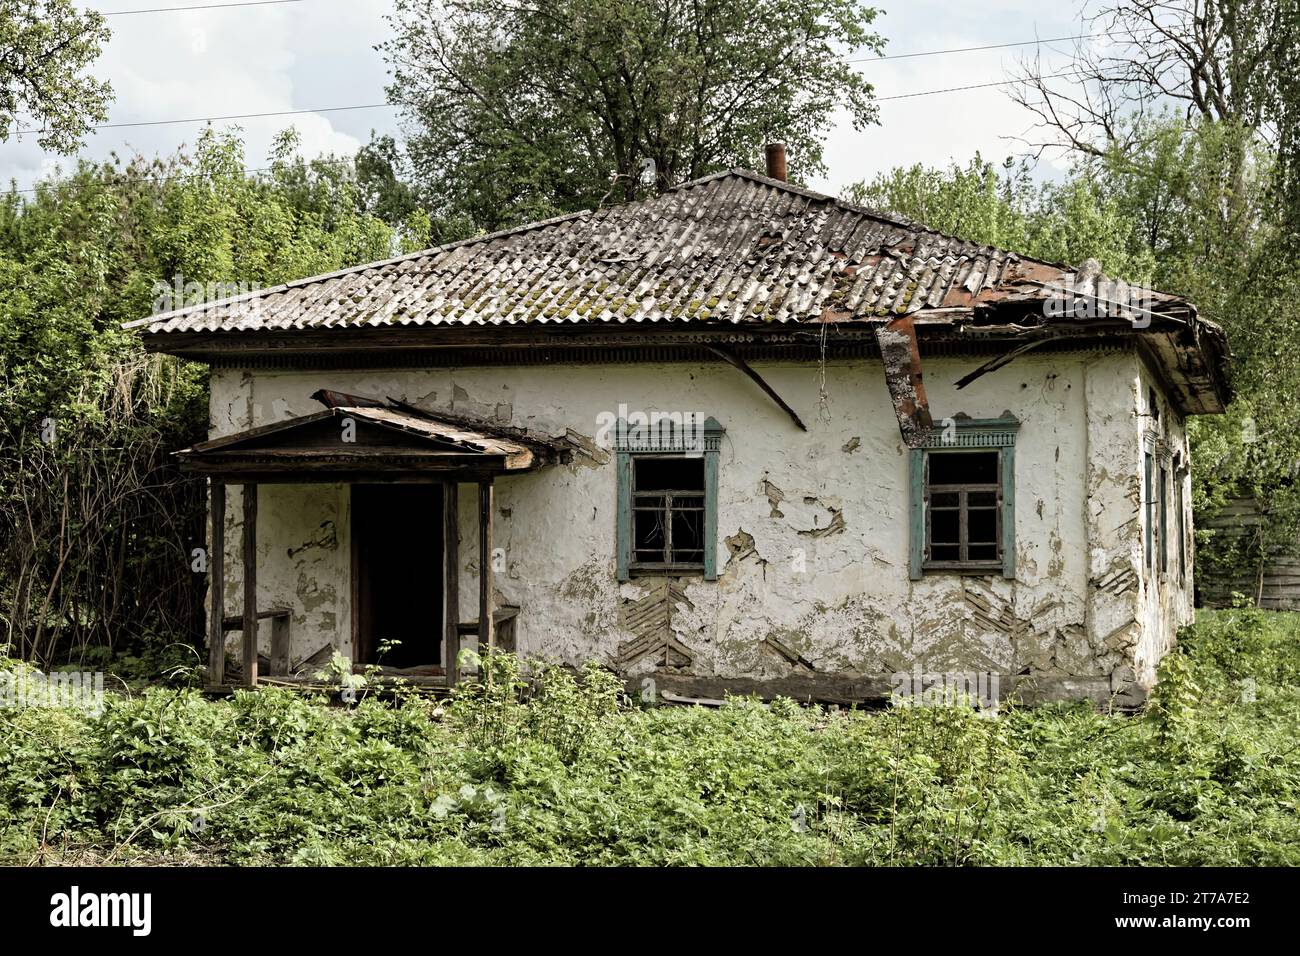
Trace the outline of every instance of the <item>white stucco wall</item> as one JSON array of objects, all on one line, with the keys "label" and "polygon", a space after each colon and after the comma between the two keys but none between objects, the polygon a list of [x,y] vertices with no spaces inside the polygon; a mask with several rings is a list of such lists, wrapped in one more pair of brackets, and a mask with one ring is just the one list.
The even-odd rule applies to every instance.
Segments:
[{"label": "white stucco wall", "polygon": [[[879,364],[872,360],[832,363],[825,370],[825,406],[820,406],[816,364],[759,363],[754,366],[799,413],[810,430],[803,434],[753,383],[727,364],[544,366],[375,371],[212,370],[212,436],[320,409],[308,396],[323,387],[473,414],[552,435],[595,435],[601,413],[619,409],[710,414],[726,428],[719,464],[718,581],[684,580],[685,601],[672,601],[669,628],[691,653],[691,674],[762,678],[791,673],[995,672],[1039,687],[1038,696],[1140,697],[1176,627],[1190,615],[1190,581],[1155,612],[1143,568],[1140,499],[1142,407],[1148,387],[1135,353],[1113,351],[1028,355],[956,392],[951,383],[981,360],[926,357],[926,385],[934,417],[995,418],[1007,410],[1021,420],[1016,451],[1016,578],[928,573],[916,583],[908,579],[908,463]],[[497,602],[517,605],[520,652],[574,663],[594,657],[634,674],[653,668],[650,659],[626,660],[619,651],[633,636],[622,623],[635,602],[656,600],[653,579],[615,580],[616,480],[612,458],[603,464],[587,459],[497,481],[495,542],[506,558],[496,576]],[[348,495],[345,486],[264,487],[259,510],[259,604],[293,606],[293,660],[298,661],[329,643],[351,653]],[[461,619],[476,617],[477,532],[473,488],[461,494]],[[232,614],[241,600],[237,487],[228,504],[226,608]],[[1185,443],[1181,422],[1165,412],[1172,439]],[[777,646],[797,652],[807,663],[792,662]]]},{"label": "white stucco wall", "polygon": [[[1171,648],[1178,628],[1191,622],[1194,616],[1192,559],[1193,555],[1189,446],[1185,422],[1170,405],[1157,378],[1146,363],[1139,364],[1139,411],[1140,433],[1154,439],[1158,461],[1162,460],[1170,467],[1165,540],[1156,540],[1156,570],[1145,569],[1139,599],[1139,618],[1143,623],[1142,636],[1134,651],[1134,664],[1140,680],[1150,683],[1155,680],[1155,669],[1163,655]],[[1179,482],[1182,486],[1182,502],[1185,530],[1180,541],[1177,515]],[[1159,547],[1167,551],[1167,570],[1159,569]],[[1173,463],[1180,460],[1189,473],[1180,477]],[[1180,575],[1178,554],[1180,547],[1183,551],[1185,573]],[[1142,514],[1144,536],[1148,512],[1144,509]],[[1158,478],[1155,490],[1157,511],[1159,507]]]}]

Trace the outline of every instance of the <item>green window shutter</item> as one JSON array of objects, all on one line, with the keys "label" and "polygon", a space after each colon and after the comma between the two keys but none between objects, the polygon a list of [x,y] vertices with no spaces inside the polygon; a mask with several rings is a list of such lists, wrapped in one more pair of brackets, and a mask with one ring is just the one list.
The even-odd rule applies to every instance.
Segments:
[{"label": "green window shutter", "polygon": [[925,453],[923,449],[916,448],[909,451],[910,487],[910,539],[909,576],[911,580],[921,580],[925,541],[925,500],[924,477]]},{"label": "green window shutter", "polygon": [[717,580],[718,497],[719,455],[722,435],[726,431],[714,417],[708,417],[704,424],[705,485],[704,572],[704,579],[710,581]]},{"label": "green window shutter", "polygon": [[1144,455],[1143,503],[1144,517],[1144,536],[1145,564],[1147,568],[1154,568],[1153,534],[1154,533],[1153,486],[1154,456],[1151,451],[1146,451]]},{"label": "green window shutter", "polygon": [[625,451],[619,451],[616,456],[617,486],[617,522],[616,543],[617,563],[616,576],[618,581],[628,581],[630,576],[629,571],[632,547],[631,516],[632,483],[631,466],[631,455]]},{"label": "green window shutter", "polygon": [[1002,524],[1002,537],[1003,577],[1007,579],[1016,579],[1015,530],[1015,447],[1013,443],[1001,448]]},{"label": "green window shutter", "polygon": [[704,521],[704,579],[711,581],[717,578],[716,559],[717,529],[718,465],[718,453],[715,449],[705,452],[704,474],[705,480]]}]

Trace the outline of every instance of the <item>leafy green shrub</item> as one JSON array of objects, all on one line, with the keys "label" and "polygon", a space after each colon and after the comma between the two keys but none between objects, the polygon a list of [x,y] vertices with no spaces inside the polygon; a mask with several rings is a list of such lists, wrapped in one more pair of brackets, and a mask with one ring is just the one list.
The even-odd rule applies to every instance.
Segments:
[{"label": "leafy green shrub", "polygon": [[405,693],[384,699],[371,694],[352,707],[271,688],[211,700],[184,688],[109,695],[102,714],[40,708],[0,709],[0,862],[66,861],[334,865],[560,864],[614,865],[1300,865],[1300,747],[1300,689],[1292,679],[1300,656],[1295,616],[1235,611],[1204,614],[1162,665],[1161,684],[1147,712],[1135,717],[1101,713],[1087,703],[1004,710],[994,719],[955,706],[849,711],[733,697],[720,708],[631,705],[618,679],[594,664],[575,671],[498,655],[447,702]]}]

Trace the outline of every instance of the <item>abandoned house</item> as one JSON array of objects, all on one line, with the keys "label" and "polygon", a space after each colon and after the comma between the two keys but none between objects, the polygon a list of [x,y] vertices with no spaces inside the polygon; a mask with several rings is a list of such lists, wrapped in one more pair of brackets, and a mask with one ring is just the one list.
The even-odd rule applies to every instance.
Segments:
[{"label": "abandoned house", "polygon": [[1192,612],[1193,576],[1187,416],[1222,412],[1229,398],[1226,337],[1183,299],[1108,281],[1092,261],[1076,269],[969,242],[786,183],[784,149],[773,144],[766,176],[737,168],[687,183],[653,198],[582,212],[136,321],[147,347],[211,366],[210,439],[178,453],[184,470],[210,483],[210,684],[304,679],[333,654],[433,683],[458,680],[459,650],[487,645],[557,662],[601,661],[636,686],[693,698],[739,693],[857,702],[888,696],[895,674],[996,674],[1001,696],[1140,704],[1155,681],[1156,665]]}]

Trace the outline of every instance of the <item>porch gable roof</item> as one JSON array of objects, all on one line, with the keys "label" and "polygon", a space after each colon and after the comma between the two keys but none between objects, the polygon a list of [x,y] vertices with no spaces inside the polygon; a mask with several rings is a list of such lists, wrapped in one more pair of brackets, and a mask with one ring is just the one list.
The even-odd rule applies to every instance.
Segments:
[{"label": "porch gable roof", "polygon": [[531,436],[525,438],[482,423],[467,424],[463,419],[377,403],[373,405],[332,405],[322,410],[215,438],[176,452],[183,471],[231,481],[287,482],[375,480],[379,481],[468,480],[534,470],[562,459],[565,451],[561,443]]}]

